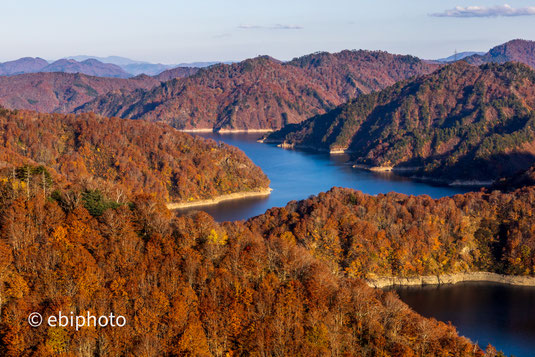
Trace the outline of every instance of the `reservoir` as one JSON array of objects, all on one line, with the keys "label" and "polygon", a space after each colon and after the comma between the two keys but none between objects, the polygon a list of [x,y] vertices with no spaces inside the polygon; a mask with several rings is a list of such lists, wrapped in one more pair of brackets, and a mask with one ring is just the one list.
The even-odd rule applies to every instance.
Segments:
[{"label": "reservoir", "polygon": [[[290,200],[301,200],[328,190],[333,186],[348,187],[374,195],[393,191],[408,194],[417,195],[426,194],[434,198],[449,196],[470,191],[470,187],[458,187],[438,186],[401,177],[391,173],[369,172],[353,168],[347,164],[348,157],[344,155],[330,155],[323,153],[281,149],[273,145],[257,143],[260,134],[230,134],[204,133],[199,135],[238,147],[262,169],[271,181],[272,194],[265,198],[254,198],[223,202],[218,205],[199,208],[209,213],[218,221],[235,220],[242,220],[258,215],[275,206],[285,206]],[[507,355],[524,356],[535,356],[535,288],[510,286],[491,283],[462,283],[449,286],[412,287],[395,289],[401,299],[423,316],[432,317],[445,322],[452,322],[459,332],[484,348],[490,343]]]},{"label": "reservoir", "polygon": [[445,322],[451,322],[457,329],[460,334],[466,336],[484,348],[490,343],[507,355],[513,355],[517,357],[531,357],[535,355],[535,287],[512,286],[493,283],[470,282],[452,285],[417,287],[401,287],[395,289],[401,299],[417,312],[426,317],[432,317]]},{"label": "reservoir", "polygon": [[257,140],[262,134],[248,134],[244,133],[234,134],[201,133],[197,135],[226,143],[240,148],[255,164],[261,168],[271,181],[270,186],[273,190],[269,197],[242,199],[234,201],[223,202],[215,206],[202,207],[203,211],[207,212],[219,221],[243,220],[263,213],[270,208],[285,206],[289,201],[305,199],[312,195],[327,191],[334,186],[353,188],[372,195],[380,193],[396,192],[415,195],[426,194],[434,198],[438,198],[467,192],[471,189],[467,187],[452,187],[433,185],[423,182],[419,182],[398,176],[390,172],[370,172],[354,168],[347,163],[348,159],[347,155],[331,155],[323,153],[281,149],[274,145],[258,143]]}]

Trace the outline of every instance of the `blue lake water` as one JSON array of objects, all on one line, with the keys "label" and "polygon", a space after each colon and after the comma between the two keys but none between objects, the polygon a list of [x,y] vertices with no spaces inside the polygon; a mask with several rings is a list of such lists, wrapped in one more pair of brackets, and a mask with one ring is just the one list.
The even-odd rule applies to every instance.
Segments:
[{"label": "blue lake water", "polygon": [[[230,144],[238,147],[246,153],[270,178],[273,191],[269,197],[224,202],[216,206],[201,208],[219,221],[246,219],[263,213],[268,209],[275,206],[283,206],[292,200],[300,200],[327,190],[334,186],[354,188],[369,194],[387,193],[392,191],[415,195],[426,194],[434,198],[449,196],[468,191],[472,188],[439,186],[412,180],[389,173],[374,173],[353,168],[347,164],[348,157],[302,151],[286,150],[272,145],[257,143],[259,134],[222,134],[208,133],[201,136]],[[464,283],[459,285],[421,288],[415,287],[396,289],[401,299],[423,316],[432,317],[445,322],[452,322],[460,333],[485,348],[489,342],[509,355],[513,354],[518,357],[535,356],[535,288],[518,287],[486,283]]]},{"label": "blue lake water", "polygon": [[447,286],[407,287],[396,288],[395,290],[403,301],[413,308],[417,312],[426,317],[432,317],[445,322],[451,322],[458,330],[460,334],[466,336],[484,348],[490,343],[507,355],[513,355],[519,357],[530,357],[535,356],[535,288],[503,285],[491,283],[471,282]]},{"label": "blue lake water", "polygon": [[259,134],[229,134],[203,133],[197,135],[239,147],[257,165],[261,168],[271,181],[270,187],[274,190],[269,197],[248,199],[223,202],[217,206],[203,207],[202,210],[210,214],[218,221],[246,219],[264,213],[268,208],[285,206],[289,201],[305,199],[312,195],[327,191],[334,186],[354,188],[369,194],[387,193],[392,191],[415,195],[426,194],[434,198],[442,197],[467,192],[470,188],[462,187],[450,187],[433,185],[404,178],[391,173],[375,173],[353,168],[347,164],[348,157],[344,155],[331,155],[323,153],[289,150],[279,148],[274,145],[258,143]]}]

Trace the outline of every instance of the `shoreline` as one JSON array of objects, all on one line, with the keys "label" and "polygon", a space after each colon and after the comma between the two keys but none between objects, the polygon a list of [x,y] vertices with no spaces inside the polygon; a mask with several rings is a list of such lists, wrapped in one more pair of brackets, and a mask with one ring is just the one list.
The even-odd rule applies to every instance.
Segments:
[{"label": "shoreline", "polygon": [[234,133],[265,133],[272,132],[275,130],[273,129],[225,129],[205,128],[200,128],[196,129],[178,129],[179,131],[187,133],[208,133],[210,132],[223,134]]},{"label": "shoreline", "polygon": [[413,277],[385,277],[365,280],[368,285],[373,288],[382,288],[402,286],[452,285],[463,282],[488,282],[519,286],[530,286],[535,287],[535,276],[520,276],[506,275],[488,272],[469,272],[467,273],[462,273],[439,275],[433,275]]},{"label": "shoreline", "polygon": [[206,206],[216,205],[222,202],[227,201],[248,198],[269,196],[273,190],[270,188],[254,191],[242,192],[238,192],[227,194],[221,195],[211,199],[196,200],[194,201],[178,203],[169,203],[165,206],[171,210],[183,209],[188,208]]},{"label": "shoreline", "polygon": [[[465,180],[458,179],[450,180],[446,180],[423,176],[406,176],[411,173],[418,171],[422,167],[406,167],[384,166],[375,166],[360,164],[348,163],[354,168],[370,172],[389,173],[396,173],[414,180],[425,182],[438,184],[443,186],[458,187],[476,187],[478,188],[491,186],[495,182],[491,180],[479,180],[475,179]],[[328,153],[332,155],[351,154],[352,150],[342,149],[333,149],[329,150],[310,146],[292,144],[278,140],[266,140],[264,137],[256,141],[260,143],[275,144],[278,148],[294,150],[296,149],[311,150],[320,153]]]},{"label": "shoreline", "polygon": [[214,132],[223,134],[230,133],[267,133],[275,131],[272,129],[220,129],[218,130],[214,130]]},{"label": "shoreline", "polygon": [[453,186],[480,186],[488,186],[492,185],[495,181],[492,181],[472,180],[455,180],[448,185]]},{"label": "shoreline", "polygon": [[[456,180],[445,180],[431,177],[421,176],[416,176],[405,176],[411,179],[418,180],[424,182],[433,183],[446,186],[455,187],[487,187],[493,184],[494,181],[486,180],[488,181],[474,179],[468,180],[454,179]],[[373,166],[358,164],[353,164],[352,167],[363,170],[373,172],[388,172],[397,173],[401,175],[409,173],[414,172],[420,169],[422,167],[403,167],[381,166]]]},{"label": "shoreline", "polygon": [[384,166],[372,166],[361,164],[354,164],[353,167],[358,169],[370,171],[375,172],[413,172],[418,170],[422,168],[420,167],[406,167]]},{"label": "shoreline", "polygon": [[205,132],[203,133],[209,132],[213,132],[213,129],[211,128],[201,128],[199,129],[176,129],[178,130],[185,133],[192,133]]}]

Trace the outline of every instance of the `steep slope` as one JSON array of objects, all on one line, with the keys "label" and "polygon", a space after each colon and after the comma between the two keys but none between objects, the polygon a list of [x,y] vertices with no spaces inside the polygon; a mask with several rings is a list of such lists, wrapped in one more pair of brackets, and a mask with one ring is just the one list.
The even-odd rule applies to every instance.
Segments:
[{"label": "steep slope", "polygon": [[34,110],[42,112],[61,112],[66,113],[83,104],[94,99],[98,96],[111,92],[128,92],[138,89],[149,89],[160,84],[158,80],[148,76],[140,76],[128,79],[95,77],[82,74],[58,73],[33,73],[0,78],[0,105],[12,109],[21,109]]},{"label": "steep slope", "polygon": [[[40,355],[45,356],[62,355],[119,356],[212,356],[256,354],[266,356],[436,356],[484,357],[480,348],[457,334],[454,327],[418,315],[391,293],[372,289],[360,280],[347,277],[292,238],[291,233],[271,234],[268,239],[241,222],[216,223],[205,213],[187,217],[173,216],[155,201],[145,197],[134,198],[128,205],[114,205],[98,216],[91,214],[95,202],[81,200],[66,204],[64,197],[74,193],[56,189],[47,197],[26,193],[24,179],[0,177],[0,265],[3,287],[0,349],[4,356]],[[30,326],[26,320],[31,311],[41,314],[45,320],[58,314],[87,317],[83,327],[81,319],[76,319],[79,327]],[[88,316],[112,316],[117,318],[107,327],[95,327]],[[490,349],[488,357],[497,355]]]},{"label": "steep slope", "polygon": [[240,63],[229,65],[220,64],[201,70],[195,75],[185,79],[168,82],[149,91],[121,95],[113,93],[103,96],[77,109],[78,113],[91,111],[105,115],[164,122],[181,129],[277,129],[289,123],[297,123],[313,115],[322,113],[354,96],[383,88],[405,78],[430,72],[438,67],[410,56],[397,56],[382,52],[354,51],[344,51],[336,54],[318,53],[283,63],[266,56],[247,60]]},{"label": "steep slope", "polygon": [[0,148],[9,152],[0,167],[18,163],[24,157],[51,168],[73,183],[92,182],[96,185],[106,187],[112,186],[121,188],[124,195],[128,197],[142,193],[149,194],[167,202],[183,202],[213,198],[230,193],[253,191],[267,188],[269,184],[267,177],[239,149],[182,133],[166,125],[112,118],[105,118],[92,115],[55,115],[21,111],[2,110],[0,114]]},{"label": "steep slope", "polygon": [[517,276],[531,277],[531,282],[535,281],[535,238],[533,234],[535,201],[535,187],[531,186],[508,193],[496,191],[475,192],[432,200],[428,195],[412,196],[397,193],[381,194],[373,196],[348,188],[337,188],[302,201],[292,201],[286,207],[269,209],[265,214],[250,219],[247,223],[251,230],[259,232],[266,238],[283,236],[287,239],[310,250],[315,257],[329,263],[333,271],[342,271],[350,276],[373,280],[380,277],[396,277],[400,278],[478,272],[487,272]]},{"label": "steep slope", "polygon": [[488,53],[481,55],[475,55],[464,58],[465,61],[472,64],[479,65],[485,63],[500,63],[511,62],[511,61],[523,63],[535,69],[535,41],[532,41],[517,39],[495,47],[491,49]]},{"label": "steep slope", "polygon": [[7,76],[26,73],[38,72],[50,64],[47,61],[41,58],[24,57],[17,60],[0,63],[0,76]]},{"label": "steep slope", "polygon": [[447,66],[430,75],[397,84],[380,92],[362,96],[323,115],[312,118],[300,124],[288,126],[268,136],[265,141],[280,143],[284,146],[304,146],[332,152],[349,151],[358,164],[373,167],[407,169],[406,174],[430,177],[450,182],[454,180],[491,180],[510,175],[535,163],[535,72],[525,65],[508,63],[503,65],[491,64],[475,67],[462,62]]},{"label": "steep slope", "polygon": [[120,67],[116,65],[107,63],[103,63],[95,59],[88,59],[81,62],[74,60],[64,59],[60,59],[39,70],[41,72],[53,72],[76,73],[80,73],[93,76],[120,78],[130,78],[132,75],[126,72]]},{"label": "steep slope", "polygon": [[362,50],[354,51],[345,50],[337,53],[320,52],[297,58],[287,63],[288,66],[293,66],[303,69],[308,77],[323,84],[327,91],[336,93],[344,102],[359,95],[382,89],[397,82],[411,77],[429,73],[438,68],[438,65],[430,64],[412,56],[393,55],[383,51],[366,51]]}]

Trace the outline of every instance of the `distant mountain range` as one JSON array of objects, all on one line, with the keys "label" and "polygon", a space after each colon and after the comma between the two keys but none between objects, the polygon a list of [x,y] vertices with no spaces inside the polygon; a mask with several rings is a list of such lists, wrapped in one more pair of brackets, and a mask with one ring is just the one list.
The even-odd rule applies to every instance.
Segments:
[{"label": "distant mountain range", "polygon": [[436,62],[445,63],[449,63],[462,60],[474,65],[480,65],[486,63],[520,62],[535,68],[535,41],[517,39],[497,46],[486,52],[463,52],[444,58],[435,60]]},{"label": "distant mountain range", "polygon": [[93,76],[119,78],[127,78],[132,76],[117,65],[108,63],[104,63],[94,59],[87,59],[80,62],[72,59],[63,59],[50,63],[41,58],[35,58],[27,57],[12,61],[0,63],[0,76],[10,76],[20,74],[43,72],[80,73]]},{"label": "distant mountain range", "polygon": [[[80,73],[48,72],[31,73],[9,76],[0,76],[0,105],[10,109],[24,109],[50,113],[54,112],[67,113],[72,112],[78,107],[107,93],[124,94],[137,90],[148,90],[166,81],[176,78],[182,78],[196,73],[199,69],[190,67],[179,67],[162,72],[156,76],[139,75],[135,77],[125,78],[115,78],[91,76]],[[85,60],[84,62],[93,60]]]},{"label": "distant mountain range", "polygon": [[207,67],[216,64],[223,63],[227,64],[234,63],[229,61],[223,62],[197,62],[173,64],[149,63],[151,62],[133,60],[125,57],[115,56],[101,57],[84,55],[82,56],[76,56],[68,57],[68,59],[73,59],[79,61],[83,61],[89,59],[95,59],[101,62],[114,64],[121,67],[125,71],[133,75],[146,74],[146,75],[155,76],[167,70],[179,67],[198,68]]},{"label": "distant mountain range", "polygon": [[486,53],[484,52],[460,52],[445,58],[438,59],[436,60],[437,62],[446,63],[454,62],[460,60],[461,60],[467,57],[475,55],[483,55]]},{"label": "distant mountain range", "polygon": [[535,71],[526,65],[518,63],[487,64],[477,67],[461,61],[446,66],[431,74],[408,81],[403,81],[382,91],[358,97],[323,115],[317,116],[299,124],[289,125],[267,137],[264,141],[278,143],[285,147],[307,147],[335,153],[348,152],[359,167],[382,171],[393,169],[402,174],[436,178],[451,182],[458,180],[494,180],[528,168],[535,163],[535,113]]},{"label": "distant mountain range", "polygon": [[213,65],[220,62],[202,62],[186,63],[174,65],[158,64],[132,60],[124,57],[114,56],[104,57],[82,56],[75,56],[49,62],[41,58],[24,57],[17,60],[0,63],[0,76],[9,76],[28,73],[49,72],[80,73],[94,76],[118,78],[127,78],[142,74],[153,76],[158,75],[166,70],[183,67],[192,68],[201,68]]},{"label": "distant mountain range", "polygon": [[[230,64],[215,64],[205,68],[183,67],[168,69],[152,77],[139,76],[125,82],[122,78],[130,76],[121,66],[138,66],[153,65],[120,57],[106,57],[99,60],[115,62],[107,64],[85,55],[49,63],[41,58],[25,58],[0,64],[0,74],[8,77],[1,77],[0,104],[12,109],[29,109],[50,112],[92,111],[105,115],[166,122],[180,129],[278,129],[288,124],[297,123],[316,115],[322,114],[358,96],[383,89],[399,81],[430,73],[442,67],[445,63],[424,61],[412,56],[400,56],[378,51],[374,52],[361,50],[336,53],[319,52],[284,62],[265,56]],[[515,40],[494,48],[484,54],[457,54],[458,57],[468,55],[463,61],[476,65],[481,63],[515,61],[534,66],[535,46],[533,41]],[[106,78],[66,76],[56,72],[78,72]],[[16,75],[22,72],[55,72],[47,76],[37,73],[33,75]],[[192,65],[203,65],[208,63],[196,63]]]},{"label": "distant mountain range", "polygon": [[7,76],[26,73],[31,73],[38,72],[47,67],[49,64],[47,61],[41,58],[24,57],[17,60],[0,63],[0,76]]},{"label": "distant mountain range", "polygon": [[99,61],[104,63],[108,63],[116,65],[122,68],[126,72],[135,75],[144,74],[154,76],[152,75],[157,75],[164,71],[179,66],[177,65],[156,64],[143,61],[138,61],[123,57],[117,56],[99,57],[82,55],[84,56],[76,56],[68,57],[68,59],[72,59],[78,61],[84,61],[90,59],[95,59]]},{"label": "distant mountain range", "polygon": [[77,109],[78,112],[91,111],[109,116],[116,116],[165,122],[181,129],[277,129],[289,123],[297,123],[311,116],[322,113],[358,95],[382,89],[400,80],[432,72],[439,65],[427,63],[415,57],[394,55],[385,52],[355,51],[343,51],[335,54],[323,52],[304,56],[285,63],[266,56],[259,57],[230,65],[221,64],[202,69],[195,75],[184,79],[167,82],[150,90],[127,93],[108,93]]}]

